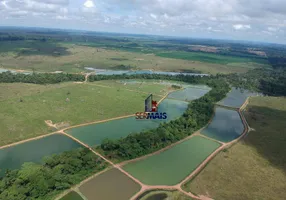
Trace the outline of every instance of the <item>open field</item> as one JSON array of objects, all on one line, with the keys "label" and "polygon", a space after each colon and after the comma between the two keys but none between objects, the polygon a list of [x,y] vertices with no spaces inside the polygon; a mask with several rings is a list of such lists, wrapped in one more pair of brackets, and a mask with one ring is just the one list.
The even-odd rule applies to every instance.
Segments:
[{"label": "open field", "polygon": [[139,200],[167,200],[165,199],[172,200],[192,200],[192,198],[186,196],[177,191],[167,191],[156,190],[152,191],[148,191],[142,195],[138,198],[136,199]]},{"label": "open field", "polygon": [[224,200],[272,200],[285,199],[286,193],[285,187],[286,179],[286,156],[285,152],[286,138],[285,130],[286,128],[286,98],[264,97],[252,97],[245,113],[248,123],[254,130],[250,132],[246,138],[236,144],[226,151],[220,153],[208,164],[204,170],[200,173],[190,182],[185,185],[185,189],[194,193],[207,195],[215,199]]},{"label": "open field", "polygon": [[120,89],[124,89],[135,90],[144,92],[149,93],[151,93],[155,95],[164,95],[170,91],[173,90],[170,85],[156,84],[153,83],[155,82],[149,82],[141,80],[120,80],[122,81],[114,80],[107,80],[105,81],[98,81],[90,83],[88,84],[96,84],[103,85]]},{"label": "open field", "polygon": [[60,199],[61,200],[83,200],[81,196],[77,193],[73,191],[69,193]]},{"label": "open field", "polygon": [[204,138],[199,136],[194,136],[188,140],[181,143],[161,153],[151,156],[139,161],[125,165],[123,168],[125,170],[143,183],[150,185],[173,185],[177,184],[190,174],[193,170],[214,151],[220,146],[220,144]]},{"label": "open field", "polygon": [[97,176],[81,186],[80,187],[79,189],[82,194],[89,200],[114,200],[112,199],[121,200],[125,200],[129,199],[134,195],[140,190],[140,185],[135,182],[117,169],[113,168]]},{"label": "open field", "polygon": [[[85,67],[117,69],[119,65],[130,66],[134,69],[148,69],[168,71],[191,70],[195,70],[212,74],[216,73],[245,72],[251,67],[253,60],[236,57],[235,58],[229,57],[227,63],[221,61],[220,56],[214,54],[210,55],[202,53],[198,57],[197,55],[193,56],[194,52],[173,52],[161,53],[159,52],[148,54],[140,52],[132,52],[116,49],[117,50],[106,49],[99,47],[83,46],[67,43],[61,43],[34,41],[4,41],[1,42],[0,61],[0,67],[10,69],[18,69],[42,71],[49,71],[47,72],[60,71],[71,72],[76,73],[86,71]],[[229,66],[229,64],[237,64],[234,66]],[[263,63],[266,67],[269,65]]]},{"label": "open field", "polygon": [[[5,84],[1,89],[0,121],[1,139],[0,145],[2,145],[40,135],[52,131],[45,123],[45,120],[50,120],[54,123],[65,122],[61,125],[66,126],[106,119],[120,116],[133,114],[144,109],[144,101],[147,95],[125,90],[118,90],[115,88],[101,87],[93,85],[85,84],[64,83],[51,86],[43,86],[23,84]],[[5,92],[9,93],[6,98]]]},{"label": "open field", "polygon": [[60,134],[55,134],[50,136],[24,143],[14,146],[5,148],[0,150],[0,176],[3,176],[7,168],[8,169],[19,169],[24,162],[34,162],[39,163],[43,157],[53,155],[51,154],[56,154],[82,147],[83,146],[68,137]]},{"label": "open field", "polygon": [[206,128],[201,131],[201,135],[202,134],[211,138],[224,142],[229,142],[237,138],[243,133],[244,127],[242,121],[238,112],[234,110],[231,110],[219,107],[215,107],[215,114],[211,122]]}]

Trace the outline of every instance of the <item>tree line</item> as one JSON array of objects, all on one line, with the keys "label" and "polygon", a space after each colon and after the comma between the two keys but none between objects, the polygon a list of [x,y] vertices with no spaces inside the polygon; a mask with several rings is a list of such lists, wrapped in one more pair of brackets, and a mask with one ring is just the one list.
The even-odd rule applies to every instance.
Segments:
[{"label": "tree line", "polygon": [[21,169],[15,170],[7,170],[5,177],[0,178],[0,199],[10,200],[43,199],[53,199],[58,194],[74,185],[79,183],[83,180],[99,171],[100,171],[107,167],[107,163],[86,148],[80,148],[71,151],[62,153],[57,155],[49,156],[43,159],[42,163],[38,164],[29,162],[23,164]]},{"label": "tree line", "polygon": [[78,74],[58,73],[34,73],[30,74],[16,73],[12,73],[9,71],[5,72],[0,73],[0,83],[9,83],[20,82],[25,83],[44,84],[53,84],[62,82],[73,81],[84,81],[85,79],[84,75]]}]

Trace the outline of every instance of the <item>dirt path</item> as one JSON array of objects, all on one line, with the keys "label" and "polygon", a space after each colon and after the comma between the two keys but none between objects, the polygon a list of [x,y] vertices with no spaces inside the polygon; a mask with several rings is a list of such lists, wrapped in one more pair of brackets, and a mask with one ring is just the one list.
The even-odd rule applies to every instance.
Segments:
[{"label": "dirt path", "polygon": [[31,138],[17,142],[6,145],[0,147],[0,149],[2,149],[10,147],[21,144],[27,142],[40,139],[46,137],[50,136],[51,135],[56,134],[59,132],[57,131],[47,134],[39,136],[32,138]]}]

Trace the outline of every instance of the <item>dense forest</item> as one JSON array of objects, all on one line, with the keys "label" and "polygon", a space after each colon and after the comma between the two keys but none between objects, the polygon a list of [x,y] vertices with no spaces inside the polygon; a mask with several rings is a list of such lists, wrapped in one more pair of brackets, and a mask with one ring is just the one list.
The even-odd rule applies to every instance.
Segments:
[{"label": "dense forest", "polygon": [[85,76],[80,74],[76,74],[56,73],[34,73],[30,74],[16,73],[12,73],[10,71],[6,72],[0,73],[0,83],[9,83],[20,82],[25,83],[44,84],[53,84],[62,82],[73,81],[83,81],[85,80]]},{"label": "dense forest", "polygon": [[276,96],[286,96],[286,69],[277,69],[273,70],[261,69],[255,69],[243,74],[237,74],[221,75],[217,75],[218,78],[220,78],[224,79],[230,84],[235,87],[247,89],[260,92],[267,95]]},{"label": "dense forest", "polygon": [[17,170],[7,171],[6,176],[0,179],[0,200],[10,200],[43,199],[54,199],[54,196],[80,182],[95,173],[102,170],[107,167],[107,163],[98,157],[89,150],[85,148],[80,148],[75,150],[56,155],[50,156],[43,159],[42,163],[38,164],[34,163],[24,163],[21,169]]}]

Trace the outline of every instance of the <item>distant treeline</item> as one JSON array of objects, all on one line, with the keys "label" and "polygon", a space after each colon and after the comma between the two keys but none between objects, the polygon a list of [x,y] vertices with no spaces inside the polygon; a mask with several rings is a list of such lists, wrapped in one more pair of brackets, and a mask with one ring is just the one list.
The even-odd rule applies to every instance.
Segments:
[{"label": "distant treeline", "polygon": [[51,84],[63,82],[72,81],[83,81],[85,80],[85,76],[80,74],[76,74],[58,73],[34,73],[30,74],[16,73],[12,73],[8,71],[9,72],[6,72],[0,73],[0,83],[9,83],[20,82],[25,83],[44,84]]},{"label": "distant treeline", "polygon": [[215,77],[205,79],[205,78],[186,76],[177,77],[173,76],[168,79],[178,80],[180,79],[190,83],[197,83],[206,84],[212,88],[212,90],[204,96],[190,103],[185,113],[179,119],[166,123],[160,124],[160,126],[155,129],[132,134],[124,138],[115,140],[105,139],[97,149],[110,159],[123,160],[133,159],[156,151],[185,138],[206,125],[211,118],[214,112],[214,104],[224,98],[230,89],[227,83],[221,79],[213,78]]},{"label": "distant treeline", "polygon": [[80,183],[83,180],[99,171],[100,171],[107,167],[107,163],[103,161],[100,157],[98,157],[86,148],[80,148],[75,150],[56,155],[45,157],[41,164],[31,163],[24,163],[21,169],[17,170],[8,170],[5,177],[0,178],[0,200],[8,200],[41,199],[50,200],[54,199],[56,195],[76,184]]},{"label": "distant treeline", "polygon": [[236,74],[222,75],[218,75],[216,76],[224,79],[233,86],[236,87],[248,89],[264,93],[264,94],[274,96],[286,96],[286,69],[277,69],[273,70],[261,69],[253,69],[255,70],[251,70],[244,74]]}]

